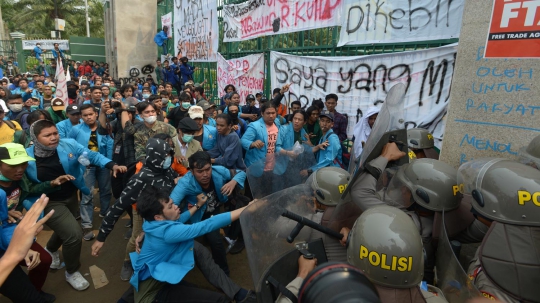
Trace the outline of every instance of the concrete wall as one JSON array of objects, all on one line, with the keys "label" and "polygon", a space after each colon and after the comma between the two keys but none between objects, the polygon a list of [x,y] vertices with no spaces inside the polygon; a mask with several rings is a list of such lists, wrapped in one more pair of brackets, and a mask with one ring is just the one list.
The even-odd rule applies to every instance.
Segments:
[{"label": "concrete wall", "polygon": [[155,66],[155,62],[157,58],[157,47],[153,40],[156,33],[156,28],[157,0],[110,0],[110,7],[105,11],[106,31],[107,56],[111,58],[112,77],[120,79],[123,83],[131,78],[130,71],[135,68],[139,71],[139,77],[147,77],[142,73],[142,68],[147,65]]},{"label": "concrete wall", "polygon": [[493,0],[466,0],[465,7],[450,100],[441,156],[441,160],[446,162],[457,168],[460,164],[477,158],[494,157],[515,159],[520,148],[527,146],[531,139],[540,134],[538,119],[540,115],[540,106],[538,99],[540,88],[538,81],[540,74],[540,61],[533,59],[483,59],[484,49],[488,35],[493,4]]}]

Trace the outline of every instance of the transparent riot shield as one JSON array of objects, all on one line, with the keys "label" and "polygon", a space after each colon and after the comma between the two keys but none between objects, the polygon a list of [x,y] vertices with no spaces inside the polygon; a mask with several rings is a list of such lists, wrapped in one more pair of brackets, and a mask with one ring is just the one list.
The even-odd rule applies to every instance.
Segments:
[{"label": "transparent riot shield", "polygon": [[297,185],[272,194],[262,199],[255,200],[242,214],[240,220],[252,277],[259,302],[274,302],[279,294],[278,288],[272,285],[272,281],[279,281],[284,287],[296,277],[298,269],[299,248],[305,248],[316,257],[319,264],[327,261],[321,239],[310,241],[311,228],[304,227],[290,244],[287,239],[298,223],[281,215],[287,210],[297,215],[310,219],[315,213],[312,187],[305,185]]},{"label": "transparent riot shield", "polygon": [[[351,170],[351,179],[348,188],[343,192],[343,198],[349,193],[351,185],[356,181],[358,177],[364,170],[365,164],[379,156],[385,144],[391,141],[400,141],[403,143],[400,147],[406,154],[408,150],[406,143],[407,135],[404,123],[404,98],[406,91],[406,87],[403,83],[398,83],[391,88],[381,109],[367,141],[364,147],[361,155],[355,155],[356,159],[349,165],[355,166]],[[407,163],[409,159],[405,159],[398,161],[397,166]]]},{"label": "transparent riot shield", "polygon": [[481,294],[469,278],[466,272],[462,267],[457,256],[455,254],[448,236],[444,219],[444,211],[443,214],[443,222],[438,243],[436,259],[436,268],[437,286],[442,290],[447,301],[451,303],[457,302],[461,303],[467,301],[468,299],[481,296]]},{"label": "transparent riot shield", "polygon": [[[299,148],[292,149],[295,156],[282,155],[281,153],[277,153],[269,155],[265,158],[258,161],[249,166],[246,171],[250,189],[254,199],[258,199],[287,188],[304,183],[308,177],[306,170],[316,164],[315,156],[312,151],[312,147],[306,144],[302,144]],[[273,161],[273,168],[270,166]]]}]

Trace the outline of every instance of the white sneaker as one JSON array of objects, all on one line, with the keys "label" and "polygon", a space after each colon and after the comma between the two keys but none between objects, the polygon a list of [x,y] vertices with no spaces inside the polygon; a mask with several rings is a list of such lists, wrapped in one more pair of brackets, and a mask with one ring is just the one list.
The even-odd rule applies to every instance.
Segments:
[{"label": "white sneaker", "polygon": [[81,275],[79,271],[78,271],[70,275],[66,271],[66,281],[75,289],[81,291],[87,289],[90,285],[88,281]]},{"label": "white sneaker", "polygon": [[64,262],[60,262],[59,252],[57,251],[53,253],[47,250],[47,248],[44,249],[50,254],[52,258],[52,262],[50,266],[50,269],[60,269],[66,266]]}]

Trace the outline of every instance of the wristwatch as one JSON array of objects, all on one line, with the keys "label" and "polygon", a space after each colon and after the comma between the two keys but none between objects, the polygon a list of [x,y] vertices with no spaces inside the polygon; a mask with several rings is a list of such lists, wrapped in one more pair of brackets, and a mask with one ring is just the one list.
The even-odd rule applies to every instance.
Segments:
[{"label": "wristwatch", "polygon": [[202,207],[197,204],[195,204],[195,206],[198,210]]}]

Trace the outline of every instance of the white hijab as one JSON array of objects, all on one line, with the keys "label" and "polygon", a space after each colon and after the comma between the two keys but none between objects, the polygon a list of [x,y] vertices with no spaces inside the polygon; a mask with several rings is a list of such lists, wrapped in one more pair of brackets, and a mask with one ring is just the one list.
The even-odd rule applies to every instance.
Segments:
[{"label": "white hijab", "polygon": [[354,147],[355,157],[359,157],[363,151],[362,142],[366,142],[371,132],[371,128],[368,123],[369,117],[379,113],[380,109],[376,107],[370,107],[366,113],[359,121],[354,128],[353,134],[355,138]]}]

